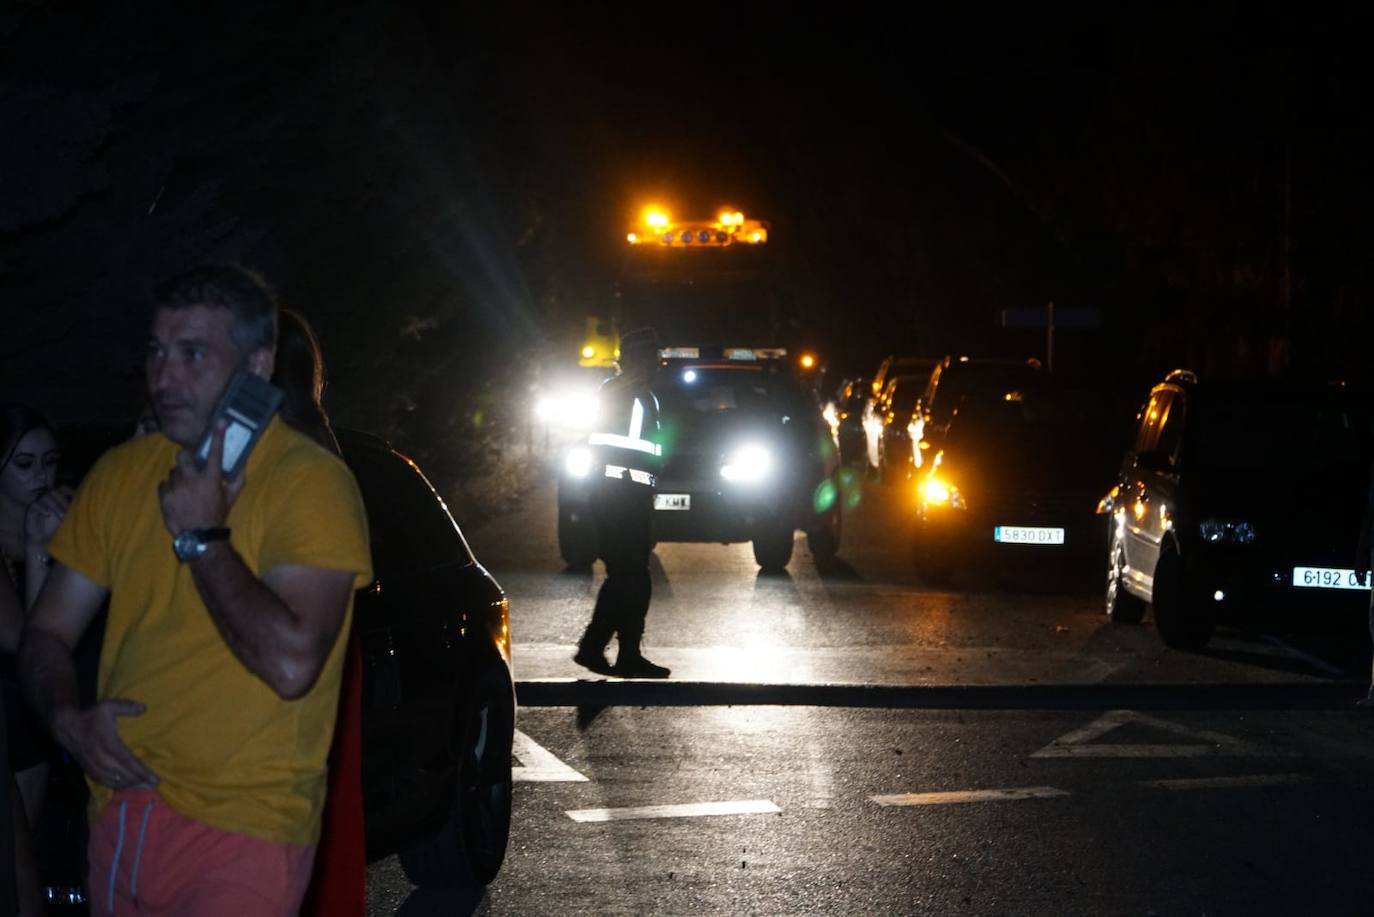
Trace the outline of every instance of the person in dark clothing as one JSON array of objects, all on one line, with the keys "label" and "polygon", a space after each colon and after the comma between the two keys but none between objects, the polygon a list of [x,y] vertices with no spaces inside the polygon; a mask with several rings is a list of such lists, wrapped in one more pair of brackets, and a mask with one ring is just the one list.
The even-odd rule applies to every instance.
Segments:
[{"label": "person in dark clothing", "polygon": [[[641,647],[652,588],[649,570],[655,478],[661,463],[658,402],[651,385],[659,363],[656,338],[652,329],[638,329],[622,336],[619,359],[620,373],[605,382],[600,391],[600,419],[588,442],[593,454],[593,508],[600,554],[607,570],[593,613],[573,659],[576,663],[598,673],[625,677],[666,678],[671,671],[644,658]],[[604,652],[612,636],[618,637],[618,654],[614,667],[607,662]]]},{"label": "person in dark clothing", "polygon": [[39,882],[31,848],[33,832],[42,811],[54,750],[43,724],[25,703],[18,685],[15,657],[27,614],[46,579],[50,564],[46,545],[62,519],[71,500],[71,488],[56,483],[60,452],[55,427],[32,407],[15,403],[0,406],[0,558],[4,563],[4,575],[0,575],[0,686],[7,739],[6,761],[13,779],[4,778],[12,794],[13,848],[19,857],[16,867],[21,913],[39,913]]}]

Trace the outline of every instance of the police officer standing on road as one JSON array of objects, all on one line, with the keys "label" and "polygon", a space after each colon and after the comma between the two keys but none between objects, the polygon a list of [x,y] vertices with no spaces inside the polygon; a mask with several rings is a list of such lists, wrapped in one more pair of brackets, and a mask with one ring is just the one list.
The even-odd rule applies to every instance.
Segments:
[{"label": "police officer standing on road", "polygon": [[[593,456],[593,508],[600,554],[606,566],[606,578],[599,591],[592,617],[573,660],[592,671],[626,677],[667,678],[670,669],[654,664],[642,655],[641,644],[652,591],[649,564],[655,483],[661,460],[658,401],[650,386],[659,363],[656,335],[650,328],[626,332],[620,341],[619,374],[604,382],[600,391],[600,417],[589,442]],[[608,664],[604,651],[613,635],[618,636],[619,650],[615,666]]]}]

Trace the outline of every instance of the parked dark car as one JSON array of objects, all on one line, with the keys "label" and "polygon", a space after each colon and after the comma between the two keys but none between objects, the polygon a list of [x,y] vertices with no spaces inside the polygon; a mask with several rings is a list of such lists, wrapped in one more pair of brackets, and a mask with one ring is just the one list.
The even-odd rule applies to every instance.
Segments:
[{"label": "parked dark car", "polygon": [[832,431],[832,437],[838,450],[843,465],[857,465],[866,462],[866,443],[863,425],[863,410],[871,392],[869,380],[862,378],[844,380],[824,407],[823,414]]},{"label": "parked dark car", "polygon": [[[838,551],[842,529],[842,502],[839,495],[838,456],[815,394],[792,370],[779,351],[755,352],[748,348],[676,348],[677,352],[700,354],[668,358],[652,384],[660,405],[664,459],[656,488],[653,534],[657,542],[752,542],[755,559],[764,571],[782,571],[792,558],[796,530],[806,532],[809,550],[820,564],[830,561]],[[573,450],[559,477],[560,550],[569,566],[588,563],[597,555],[591,509],[590,457]]]},{"label": "parked dark car", "polygon": [[[342,451],[359,484],[368,515],[375,580],[355,595],[354,624],[363,654],[363,787],[368,861],[397,853],[410,880],[421,887],[489,884],[502,866],[509,836],[515,711],[508,602],[498,583],[477,562],[446,507],[416,464],[374,436],[338,429]],[[61,890],[50,905],[70,905],[84,873],[86,787],[74,764],[56,768],[38,842],[45,884]],[[73,479],[88,468],[104,449],[128,436],[131,424],[72,427],[63,431],[64,463]]]},{"label": "parked dark car", "polygon": [[927,454],[938,450],[950,421],[965,398],[1000,397],[1006,393],[1019,391],[1039,385],[1044,375],[1037,361],[1016,361],[973,358],[965,356],[946,356],[939,361],[929,375],[927,384],[912,419],[911,428],[914,464],[918,468],[923,466]]},{"label": "parked dark car", "polygon": [[865,433],[867,467],[870,472],[877,473],[881,468],[881,443],[885,422],[886,403],[892,380],[901,375],[913,376],[927,379],[937,362],[935,357],[889,356],[880,365],[870,385],[870,392],[863,406],[861,424]]},{"label": "parked dark car", "polygon": [[948,425],[942,444],[917,475],[917,533],[915,555],[918,572],[933,582],[943,582],[960,569],[996,574],[1010,567],[1033,565],[1069,574],[1084,572],[1101,555],[1100,524],[1093,512],[1102,488],[1112,480],[1119,438],[1102,436],[1111,419],[1110,404],[1100,393],[1059,387],[1039,378],[1035,386],[1002,394],[966,397]]},{"label": "parked dark car", "polygon": [[1159,635],[1170,647],[1193,648],[1207,644],[1217,623],[1324,628],[1360,620],[1369,605],[1369,587],[1355,568],[1355,548],[1371,462],[1370,397],[1338,386],[1284,386],[1254,383],[1199,383],[1191,372],[1175,371],[1151,391],[1113,487],[1101,501],[1098,510],[1108,518],[1106,608],[1113,621],[1136,623],[1151,603]]}]

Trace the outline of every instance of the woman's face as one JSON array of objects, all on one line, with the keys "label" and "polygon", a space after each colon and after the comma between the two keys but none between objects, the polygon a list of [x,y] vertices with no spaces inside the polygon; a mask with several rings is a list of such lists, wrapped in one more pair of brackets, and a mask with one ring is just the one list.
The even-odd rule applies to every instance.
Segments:
[{"label": "woman's face", "polygon": [[0,472],[0,493],[7,499],[26,507],[30,504],[44,491],[52,488],[55,483],[59,458],[58,446],[54,435],[47,429],[39,428],[30,431],[20,439],[7,463]]}]

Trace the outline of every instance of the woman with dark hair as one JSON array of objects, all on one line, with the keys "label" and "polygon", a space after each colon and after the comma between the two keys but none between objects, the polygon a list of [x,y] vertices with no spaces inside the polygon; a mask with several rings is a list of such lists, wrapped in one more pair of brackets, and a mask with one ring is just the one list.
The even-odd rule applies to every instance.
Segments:
[{"label": "woman with dark hair", "polygon": [[[343,635],[349,641],[334,738],[328,762],[328,789],[314,873],[300,913],[322,917],[362,917],[366,912],[366,860],[361,779],[361,652],[355,637],[350,633]],[[335,454],[341,453],[322,403],[325,380],[324,363],[318,341],[305,318],[292,310],[280,311],[275,369],[272,381],[284,392],[280,413],[283,420]]]},{"label": "woman with dark hair", "polygon": [[17,863],[16,868],[21,913],[38,912],[38,883],[30,852],[31,830],[41,811],[48,778],[51,746],[45,729],[24,703],[18,684],[14,659],[27,614],[47,577],[50,562],[46,547],[71,502],[71,488],[57,486],[57,468],[60,455],[55,428],[33,408],[20,404],[0,405],[0,549],[6,573],[0,580],[0,689],[3,699],[9,769],[19,796],[12,806]]}]

